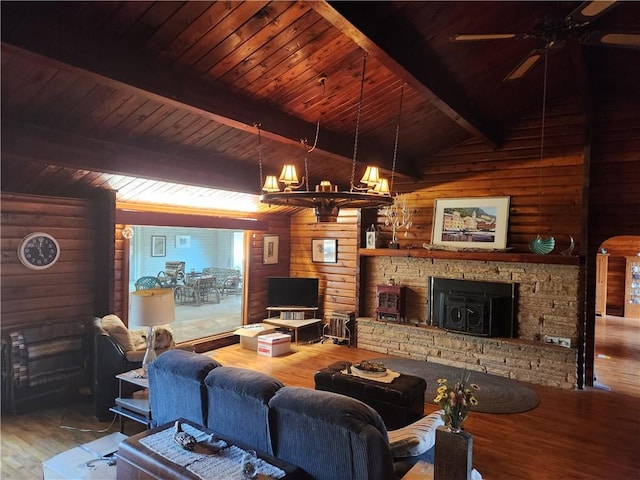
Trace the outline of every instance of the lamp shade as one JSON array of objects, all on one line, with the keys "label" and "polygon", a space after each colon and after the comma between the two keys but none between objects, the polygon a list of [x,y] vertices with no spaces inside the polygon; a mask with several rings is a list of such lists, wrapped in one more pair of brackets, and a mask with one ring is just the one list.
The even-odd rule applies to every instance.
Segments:
[{"label": "lamp shade", "polygon": [[298,182],[298,178],[295,166],[293,165],[287,164],[283,166],[283,168],[279,180],[286,185],[297,184]]},{"label": "lamp shade", "polygon": [[279,188],[277,179],[275,175],[268,175],[265,180],[264,186],[263,186],[262,190],[270,193],[273,192],[278,192]]},{"label": "lamp shade", "polygon": [[362,178],[361,177],[361,182],[367,185],[374,185],[380,182],[379,172],[378,168],[374,166],[367,166],[364,174]]},{"label": "lamp shade", "polygon": [[167,324],[172,323],[175,319],[175,312],[174,293],[172,289],[149,289],[132,292],[130,298],[130,317],[129,322],[131,326],[147,327]]},{"label": "lamp shade", "polygon": [[381,195],[389,195],[390,193],[389,183],[387,179],[385,178],[381,178],[379,183],[373,188],[374,192]]}]

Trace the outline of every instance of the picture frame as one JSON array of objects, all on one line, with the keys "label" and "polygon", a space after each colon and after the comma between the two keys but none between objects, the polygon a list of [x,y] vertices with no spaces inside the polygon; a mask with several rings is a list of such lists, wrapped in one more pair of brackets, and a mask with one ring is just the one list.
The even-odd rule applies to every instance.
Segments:
[{"label": "picture frame", "polygon": [[151,236],[151,257],[166,257],[166,236]]},{"label": "picture frame", "polygon": [[434,203],[434,212],[431,244],[447,246],[456,249],[475,249],[502,250],[506,249],[509,213],[510,196],[502,197],[477,197],[436,199]]},{"label": "picture frame", "polygon": [[312,243],[311,247],[312,253],[312,262],[319,263],[337,263],[337,239],[312,239]]},{"label": "picture frame", "polygon": [[191,236],[187,235],[176,235],[176,242],[175,247],[178,248],[190,248],[191,244]]},{"label": "picture frame", "polygon": [[263,264],[267,265],[272,264],[278,264],[279,260],[279,235],[264,235],[263,238]]}]

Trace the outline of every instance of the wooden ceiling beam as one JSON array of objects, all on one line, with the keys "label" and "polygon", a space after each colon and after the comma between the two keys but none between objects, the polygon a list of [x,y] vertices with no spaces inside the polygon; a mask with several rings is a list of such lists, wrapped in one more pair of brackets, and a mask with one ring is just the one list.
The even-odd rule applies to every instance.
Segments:
[{"label": "wooden ceiling beam", "polygon": [[[2,48],[54,68],[91,78],[101,83],[175,107],[181,108],[216,122],[257,135],[256,125],[260,123],[261,133],[264,137],[284,144],[299,145],[302,138],[313,138],[317,126],[259,102],[245,98],[218,85],[214,87],[204,81],[181,74],[173,69],[156,64],[152,65],[132,52],[114,45],[105,45],[89,40],[80,41],[67,32],[55,30],[53,26],[36,20],[20,17],[11,22],[3,22],[2,39]],[[341,136],[327,130],[321,129],[322,146],[315,150],[333,160],[352,163],[353,139]],[[384,169],[391,170],[391,161],[380,153],[382,149],[373,144],[361,146],[361,158],[365,158]],[[416,173],[398,168],[397,174],[410,178]]]},{"label": "wooden ceiling beam", "polygon": [[[472,135],[492,148],[497,148],[501,143],[501,136],[491,124],[464,106],[465,93],[451,85],[451,77],[441,74],[446,71],[419,34],[408,24],[398,24],[393,21],[397,16],[386,10],[390,8],[387,2],[368,2],[365,8],[357,2],[325,1],[311,1],[306,3],[339,30],[350,38],[368,54],[374,57],[393,73],[403,80],[437,108]],[[420,52],[419,58],[414,55],[415,50]],[[385,21],[376,22],[376,18]]]},{"label": "wooden ceiling beam", "polygon": [[23,158],[45,164],[148,179],[246,193],[256,193],[258,187],[257,170],[244,175],[234,173],[233,160],[220,156],[214,163],[210,158],[204,159],[170,154],[160,151],[145,149],[73,135],[38,127],[2,121],[2,156]]}]

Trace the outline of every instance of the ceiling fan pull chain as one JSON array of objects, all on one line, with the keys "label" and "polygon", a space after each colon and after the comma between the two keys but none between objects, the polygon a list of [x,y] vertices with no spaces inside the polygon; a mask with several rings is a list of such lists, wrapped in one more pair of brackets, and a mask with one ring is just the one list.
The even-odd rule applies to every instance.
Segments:
[{"label": "ceiling fan pull chain", "polygon": [[363,64],[361,80],[360,96],[358,104],[357,113],[355,134],[354,147],[351,176],[350,181],[350,190],[354,192],[355,186],[355,173],[357,153],[359,132],[359,127],[364,87],[366,66],[366,53],[363,57]]},{"label": "ceiling fan pull chain", "polygon": [[[306,190],[309,191],[309,179],[308,166],[307,155],[305,152],[304,160],[305,180],[306,186]],[[310,149],[307,148],[308,144],[307,144],[306,140],[303,140],[303,146],[305,149],[307,153],[312,151],[315,147],[315,145]],[[317,136],[316,139],[317,141]]]},{"label": "ceiling fan pull chain", "polygon": [[257,123],[253,125],[257,128],[258,132],[258,149],[259,171],[260,182],[259,186],[261,190],[264,184],[263,181],[263,168],[261,156],[261,134],[260,125],[261,124]]},{"label": "ceiling fan pull chain", "polygon": [[389,189],[389,193],[393,192],[393,188],[395,172],[399,139],[399,133],[402,111],[403,100],[405,83],[401,86],[400,104],[397,122],[396,127],[394,148],[393,157],[391,177]]},{"label": "ceiling fan pull chain", "polygon": [[546,107],[547,85],[548,61],[548,50],[545,50],[544,55],[544,65],[543,88],[542,114],[541,129],[540,155],[539,174],[539,185],[538,208],[538,236],[540,233],[541,208],[542,186],[542,171],[543,167],[544,145],[545,129]]}]

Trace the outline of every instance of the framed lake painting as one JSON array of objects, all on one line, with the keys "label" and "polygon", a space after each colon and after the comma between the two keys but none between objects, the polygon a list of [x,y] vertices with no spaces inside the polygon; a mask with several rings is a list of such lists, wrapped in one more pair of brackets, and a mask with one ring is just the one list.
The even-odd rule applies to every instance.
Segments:
[{"label": "framed lake painting", "polygon": [[479,197],[440,199],[435,199],[432,238],[432,244],[462,249],[481,249],[502,250],[506,249],[510,198],[511,197]]}]

